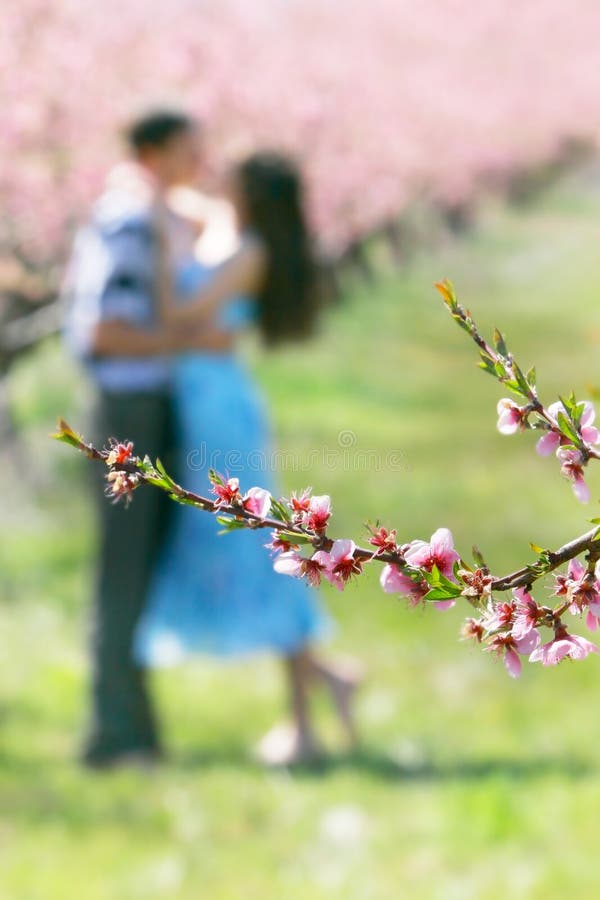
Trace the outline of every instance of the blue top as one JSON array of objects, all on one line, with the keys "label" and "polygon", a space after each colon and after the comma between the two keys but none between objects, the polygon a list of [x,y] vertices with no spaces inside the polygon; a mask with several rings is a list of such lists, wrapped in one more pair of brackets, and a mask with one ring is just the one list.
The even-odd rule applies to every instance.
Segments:
[{"label": "blue top", "polygon": [[[181,302],[184,303],[199,292],[214,276],[219,267],[206,267],[193,258],[178,266],[175,279],[176,292]],[[242,329],[254,323],[256,316],[256,305],[254,300],[241,296],[230,298],[220,309],[217,316],[217,324],[222,330],[234,332]]]}]

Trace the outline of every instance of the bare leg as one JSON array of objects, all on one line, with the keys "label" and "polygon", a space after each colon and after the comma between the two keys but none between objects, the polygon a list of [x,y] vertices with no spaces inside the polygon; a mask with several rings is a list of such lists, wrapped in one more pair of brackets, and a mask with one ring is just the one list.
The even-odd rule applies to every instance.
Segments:
[{"label": "bare leg", "polygon": [[356,691],[363,679],[363,671],[355,661],[341,661],[334,663],[322,660],[314,651],[306,650],[304,654],[304,665],[314,680],[321,681],[328,690],[350,746],[355,746],[358,742],[358,734],[354,714],[353,702]]},{"label": "bare leg", "polygon": [[300,743],[314,743],[314,736],[310,719],[308,699],[308,692],[310,677],[310,672],[303,650],[299,653],[285,659],[285,665],[288,679],[290,694],[290,701],[293,720]]},{"label": "bare leg", "polygon": [[267,733],[258,746],[258,755],[261,761],[269,765],[291,765],[295,763],[312,761],[322,754],[310,719],[310,712],[308,700],[308,692],[312,678],[310,660],[306,652],[303,650],[284,659],[289,686],[292,721],[291,727],[283,725],[276,726]]}]

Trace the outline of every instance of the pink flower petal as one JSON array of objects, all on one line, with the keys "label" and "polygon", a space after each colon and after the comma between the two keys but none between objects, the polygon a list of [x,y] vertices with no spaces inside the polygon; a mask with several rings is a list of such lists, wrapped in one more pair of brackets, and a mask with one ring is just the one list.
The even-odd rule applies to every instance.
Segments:
[{"label": "pink flower petal", "polygon": [[405,560],[411,567],[418,568],[428,563],[430,559],[431,553],[429,544],[421,540],[418,540],[413,542],[410,548],[405,553]]},{"label": "pink flower petal", "polygon": [[520,654],[529,654],[533,652],[539,644],[541,639],[539,632],[536,628],[532,628],[520,637],[518,637],[513,633],[517,650]]},{"label": "pink flower petal", "polygon": [[326,570],[330,569],[332,566],[332,561],[329,553],[323,550],[319,550],[314,553],[311,558],[319,564]]},{"label": "pink flower petal", "polygon": [[334,542],[330,552],[330,556],[333,566],[342,560],[352,557],[357,546],[351,539],[339,539]]},{"label": "pink flower petal", "polygon": [[407,576],[401,572],[397,567],[387,563],[383,568],[380,575],[380,583],[383,590],[387,593],[397,593],[409,595],[414,587],[413,581]]},{"label": "pink flower petal", "polygon": [[521,674],[522,666],[521,661],[517,653],[513,650],[508,648],[504,656],[504,664],[509,675],[514,678],[518,678]]},{"label": "pink flower petal", "polygon": [[600,431],[596,427],[590,426],[585,426],[581,428],[581,432],[583,439],[586,443],[591,445],[596,444],[600,441]]},{"label": "pink flower petal", "polygon": [[577,581],[581,580],[585,573],[585,568],[579,560],[575,558],[569,561],[567,572],[570,579]]},{"label": "pink flower petal", "polygon": [[551,642],[546,653],[546,665],[555,665],[567,656],[571,654],[572,646],[571,641],[564,639],[561,639]]},{"label": "pink flower petal", "polygon": [[271,506],[271,497],[268,491],[259,487],[251,487],[248,491],[244,498],[244,507],[249,511],[260,518],[265,518],[269,513]]},{"label": "pink flower petal", "polygon": [[294,577],[300,577],[302,566],[302,558],[294,551],[281,553],[274,561],[273,567],[276,572]]},{"label": "pink flower petal", "polygon": [[506,435],[510,435],[514,434],[518,431],[519,425],[518,419],[516,419],[513,410],[506,410],[498,417],[497,428],[500,433]]},{"label": "pink flower petal", "polygon": [[583,401],[584,409],[581,418],[581,426],[591,426],[595,419],[595,409],[592,403],[586,400],[587,401]]},{"label": "pink flower petal", "polygon": [[546,456],[551,455],[560,446],[560,439],[559,435],[552,431],[548,431],[540,438],[536,444],[536,450],[539,455]]},{"label": "pink flower petal", "polygon": [[443,611],[447,610],[455,606],[456,600],[446,600],[444,601],[435,601],[433,605],[434,605],[437,610]]},{"label": "pink flower petal", "polygon": [[575,475],[573,482],[573,491],[577,499],[582,503],[588,503],[590,499],[590,490],[582,475]]},{"label": "pink flower petal", "polygon": [[550,405],[547,409],[548,414],[555,424],[558,418],[558,413],[560,412],[564,414],[565,410],[563,405],[561,401],[556,401]]}]

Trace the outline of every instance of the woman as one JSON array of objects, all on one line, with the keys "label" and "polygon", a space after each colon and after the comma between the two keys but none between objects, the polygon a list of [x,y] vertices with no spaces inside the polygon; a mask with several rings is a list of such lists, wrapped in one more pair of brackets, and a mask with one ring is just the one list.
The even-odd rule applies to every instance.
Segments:
[{"label": "woman", "polygon": [[[171,664],[192,652],[205,651],[227,657],[267,649],[283,657],[290,687],[293,728],[272,730],[260,744],[259,753],[268,764],[288,764],[313,758],[320,751],[308,710],[309,688],[320,683],[328,689],[349,742],[356,740],[351,707],[357,672],[322,661],[311,646],[329,627],[314,591],[302,582],[277,575],[265,546],[265,531],[235,532],[221,537],[217,520],[190,507],[179,507],[157,571],[154,585],[137,635],[136,656],[145,665]],[[250,157],[236,169],[229,188],[240,232],[240,247],[223,265],[209,267],[194,260],[177,267],[176,292],[171,291],[171,278],[164,278],[161,306],[165,323],[193,328],[212,322],[234,334],[247,325],[257,324],[267,345],[311,335],[316,318],[315,281],[298,175],[290,162],[276,154],[261,154]],[[268,458],[269,436],[263,400],[243,366],[232,353],[193,353],[181,357],[174,363],[174,391],[181,447],[187,448],[187,457],[179,462],[182,481],[197,492],[206,494],[209,467],[238,478],[245,489],[256,483],[277,494],[265,465],[256,473],[256,460]]]}]

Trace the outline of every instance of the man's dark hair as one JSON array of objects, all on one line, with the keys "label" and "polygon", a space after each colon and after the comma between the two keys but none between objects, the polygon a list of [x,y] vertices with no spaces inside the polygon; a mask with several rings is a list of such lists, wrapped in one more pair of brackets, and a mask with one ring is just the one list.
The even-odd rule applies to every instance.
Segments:
[{"label": "man's dark hair", "polygon": [[193,118],[183,113],[174,110],[160,109],[146,113],[132,122],[126,130],[125,135],[130,148],[136,153],[142,152],[146,149],[160,149],[166,146],[171,139],[181,134],[192,130],[197,125]]}]

